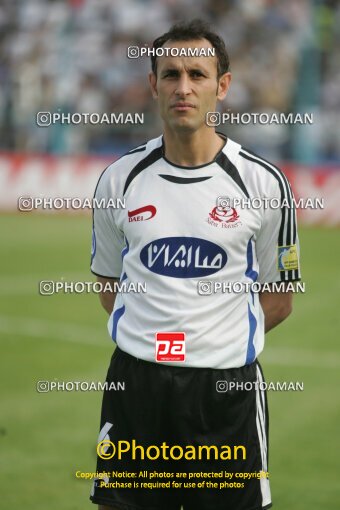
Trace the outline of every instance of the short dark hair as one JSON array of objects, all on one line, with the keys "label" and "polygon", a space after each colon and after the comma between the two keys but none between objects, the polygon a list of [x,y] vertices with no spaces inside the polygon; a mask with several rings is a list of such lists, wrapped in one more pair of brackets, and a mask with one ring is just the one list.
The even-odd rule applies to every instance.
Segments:
[{"label": "short dark hair", "polygon": [[[161,47],[168,41],[186,41],[205,38],[210,42],[215,50],[217,58],[217,76],[218,78],[229,70],[230,65],[229,58],[225,44],[222,38],[210,29],[210,25],[200,19],[195,19],[188,22],[180,22],[173,25],[170,30],[154,40],[152,47],[156,49]],[[151,64],[152,70],[156,75],[157,71],[157,55],[151,55]]]}]

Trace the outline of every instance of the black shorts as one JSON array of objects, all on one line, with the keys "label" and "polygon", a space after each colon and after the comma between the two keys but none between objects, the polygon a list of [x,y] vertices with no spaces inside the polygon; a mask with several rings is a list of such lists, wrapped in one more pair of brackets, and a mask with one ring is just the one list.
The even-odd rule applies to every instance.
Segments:
[{"label": "black shorts", "polygon": [[102,449],[97,457],[97,471],[104,478],[95,479],[90,499],[95,503],[114,507],[118,510],[180,510],[181,506],[186,510],[257,510],[271,508],[271,501],[268,474],[268,416],[266,394],[259,383],[263,381],[262,371],[258,362],[236,369],[221,369],[177,367],[139,360],[125,353],[117,347],[112,357],[106,383],[112,387],[104,391],[99,440]]}]

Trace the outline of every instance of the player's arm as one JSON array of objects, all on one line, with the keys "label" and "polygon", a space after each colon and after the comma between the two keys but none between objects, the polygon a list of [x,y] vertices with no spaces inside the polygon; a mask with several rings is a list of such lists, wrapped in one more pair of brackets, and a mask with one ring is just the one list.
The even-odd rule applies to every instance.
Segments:
[{"label": "player's arm", "polygon": [[[256,243],[256,250],[259,269],[258,281],[262,284],[266,284],[266,288],[259,295],[259,300],[264,314],[265,324],[265,332],[269,331],[286,319],[292,311],[293,299],[293,292],[286,286],[292,282],[300,280],[299,257],[299,242],[297,232],[296,215],[291,188],[284,175],[282,181],[284,185],[280,187],[277,180],[273,180],[270,196],[283,200],[282,204],[288,204],[278,208],[269,208],[264,211],[261,229],[257,236]],[[281,288],[274,289],[270,288],[274,281]]]},{"label": "player's arm", "polygon": [[[116,295],[115,290],[115,282],[119,281],[122,269],[122,250],[124,247],[124,235],[116,225],[115,212],[114,208],[96,208],[93,212],[92,251],[91,256],[91,270],[101,284],[102,290],[99,295],[100,301],[104,309],[110,314],[113,310]],[[116,198],[116,190],[111,176],[110,167],[103,172],[99,180],[95,193],[95,197],[100,201],[102,199]]]},{"label": "player's arm", "polygon": [[273,292],[265,291],[259,294],[260,303],[264,314],[265,320],[265,334],[283,321],[289,316],[292,311],[293,295],[292,291],[286,292]]},{"label": "player's arm", "polygon": [[119,279],[113,278],[106,278],[97,276],[97,281],[101,283],[102,290],[99,295],[100,300],[101,304],[108,314],[111,314],[113,309],[116,295],[115,288],[115,282],[119,282]]}]

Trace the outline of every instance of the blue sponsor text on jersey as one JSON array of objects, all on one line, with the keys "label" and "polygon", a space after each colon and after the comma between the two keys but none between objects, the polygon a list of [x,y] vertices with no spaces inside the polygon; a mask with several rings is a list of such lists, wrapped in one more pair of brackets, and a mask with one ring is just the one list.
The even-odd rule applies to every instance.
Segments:
[{"label": "blue sponsor text on jersey", "polygon": [[227,262],[227,255],[224,249],[214,243],[203,239],[190,237],[169,237],[152,241],[142,248],[140,258],[144,266],[151,271],[160,275],[178,278],[190,278],[206,276],[216,273],[224,267]]}]

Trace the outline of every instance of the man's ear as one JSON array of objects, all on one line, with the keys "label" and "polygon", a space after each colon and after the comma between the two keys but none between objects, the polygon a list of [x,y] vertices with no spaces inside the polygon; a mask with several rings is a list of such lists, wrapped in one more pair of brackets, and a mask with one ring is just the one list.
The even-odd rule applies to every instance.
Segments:
[{"label": "man's ear", "polygon": [[149,76],[149,82],[153,98],[156,99],[158,98],[157,83],[157,77],[154,72],[150,72],[148,78]]},{"label": "man's ear", "polygon": [[222,100],[226,97],[230,85],[231,79],[231,74],[232,73],[229,72],[225,73],[220,77],[218,81],[217,94],[217,99],[221,101]]}]

